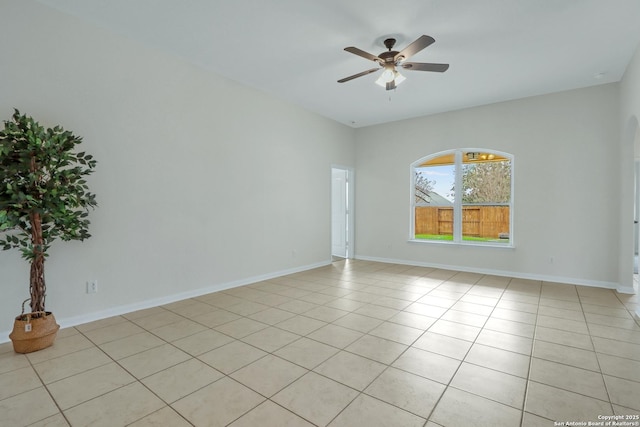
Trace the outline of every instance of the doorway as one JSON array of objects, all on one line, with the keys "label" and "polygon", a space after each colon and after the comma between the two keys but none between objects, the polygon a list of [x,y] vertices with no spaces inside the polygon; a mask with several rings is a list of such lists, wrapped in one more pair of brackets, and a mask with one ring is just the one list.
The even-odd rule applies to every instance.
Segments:
[{"label": "doorway", "polygon": [[639,223],[640,217],[640,160],[636,160],[634,166],[634,242],[634,287],[637,293],[639,291],[638,286],[639,261],[640,233],[640,227]]},{"label": "doorway", "polygon": [[634,157],[634,172],[633,176],[634,180],[633,213],[633,218],[634,222],[633,229],[633,258],[634,262],[633,271],[633,287],[636,293],[640,293],[639,272],[640,232],[640,157],[640,128],[636,123],[633,143]]},{"label": "doorway", "polygon": [[331,176],[332,181],[331,192],[331,252],[332,260],[336,260],[351,258],[353,257],[353,216],[352,212],[353,190],[353,173],[349,168],[336,167],[332,167]]}]

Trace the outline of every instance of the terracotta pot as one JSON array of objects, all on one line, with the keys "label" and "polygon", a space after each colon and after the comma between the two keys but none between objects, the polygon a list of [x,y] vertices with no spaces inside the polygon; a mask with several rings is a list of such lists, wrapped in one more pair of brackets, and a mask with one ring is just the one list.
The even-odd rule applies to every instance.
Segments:
[{"label": "terracotta pot", "polygon": [[13,330],[9,336],[13,343],[14,351],[18,353],[28,353],[40,350],[48,347],[52,345],[60,327],[56,322],[54,315],[50,312],[34,312],[20,315],[15,318]]}]

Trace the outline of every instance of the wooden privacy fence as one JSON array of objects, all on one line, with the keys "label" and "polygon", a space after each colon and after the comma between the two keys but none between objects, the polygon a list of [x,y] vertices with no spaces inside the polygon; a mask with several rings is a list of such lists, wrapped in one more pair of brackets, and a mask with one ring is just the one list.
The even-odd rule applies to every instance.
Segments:
[{"label": "wooden privacy fence", "polygon": [[[500,234],[508,236],[510,215],[509,210],[509,206],[481,206],[463,206],[462,211],[463,236],[469,236],[491,238],[500,238]],[[415,234],[453,235],[453,207],[441,207],[417,206],[415,209]]]}]

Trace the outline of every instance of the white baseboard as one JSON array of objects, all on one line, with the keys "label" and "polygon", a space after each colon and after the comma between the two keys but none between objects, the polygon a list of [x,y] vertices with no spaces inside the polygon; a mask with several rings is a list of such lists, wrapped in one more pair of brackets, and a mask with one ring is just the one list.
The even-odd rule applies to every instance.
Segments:
[{"label": "white baseboard", "polygon": [[[55,318],[62,328],[65,328],[87,323],[140,310],[159,306],[224,290],[251,284],[270,279],[330,265],[332,261],[328,260],[321,262],[307,265],[290,269],[273,272],[262,275],[245,278],[230,282],[214,285],[143,301],[114,307],[99,311],[66,318]],[[11,331],[0,331],[0,343],[8,342]]]},{"label": "white baseboard", "polygon": [[636,292],[633,286],[619,286],[617,287],[616,288],[617,292],[623,294],[635,294]]},{"label": "white baseboard", "polygon": [[450,265],[402,260],[377,257],[363,256],[357,256],[356,259],[362,260],[405,265],[433,268],[482,274],[542,281],[556,283],[560,283],[610,289],[614,289],[622,293],[635,293],[633,289],[625,287],[621,288],[617,283],[611,282],[590,280],[579,278],[533,274],[518,272],[477,268],[460,265]]}]

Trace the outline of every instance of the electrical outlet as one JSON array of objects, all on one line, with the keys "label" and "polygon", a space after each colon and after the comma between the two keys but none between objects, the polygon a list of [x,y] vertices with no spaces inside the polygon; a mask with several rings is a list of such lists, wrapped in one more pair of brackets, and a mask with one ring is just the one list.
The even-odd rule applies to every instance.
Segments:
[{"label": "electrical outlet", "polygon": [[89,294],[98,292],[98,284],[97,280],[89,280],[91,281],[87,281],[87,285],[86,292]]}]

